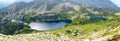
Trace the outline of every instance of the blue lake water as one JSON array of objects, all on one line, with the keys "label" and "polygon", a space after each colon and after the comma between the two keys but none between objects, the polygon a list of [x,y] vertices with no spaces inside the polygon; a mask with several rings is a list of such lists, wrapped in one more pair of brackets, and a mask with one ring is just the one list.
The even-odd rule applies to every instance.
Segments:
[{"label": "blue lake water", "polygon": [[31,28],[32,29],[43,31],[44,30],[53,30],[57,29],[64,28],[66,25],[71,23],[71,20],[61,20],[59,21],[50,21],[38,22],[31,22],[29,25]]}]

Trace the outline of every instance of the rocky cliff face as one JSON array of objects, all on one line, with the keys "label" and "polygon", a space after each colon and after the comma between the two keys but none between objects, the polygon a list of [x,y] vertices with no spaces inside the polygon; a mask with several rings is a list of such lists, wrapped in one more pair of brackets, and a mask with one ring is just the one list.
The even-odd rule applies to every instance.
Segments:
[{"label": "rocky cliff face", "polygon": [[[73,11],[73,10],[77,10],[80,9],[76,7],[79,7],[78,4],[76,4],[74,3],[61,0],[34,0],[34,1],[26,3],[24,2],[20,2],[14,3],[9,6],[6,8],[1,10],[1,15],[6,17],[3,18],[11,20],[12,19],[21,19],[19,20],[24,19],[27,17],[27,18],[30,17],[30,18],[33,17],[35,18],[38,17],[40,18],[48,16],[46,17],[52,17],[50,18],[49,19],[56,20],[61,19],[61,20],[63,19],[59,17],[61,17],[61,13],[64,17],[63,13],[66,14],[63,12],[68,12],[66,13]],[[53,18],[56,17],[58,18]],[[48,20],[48,18],[46,19]],[[32,16],[29,16],[30,15]]]},{"label": "rocky cliff face", "polygon": [[[12,4],[6,8],[5,8],[0,11],[1,15],[0,13],[2,19],[9,19],[9,20],[13,19],[17,19],[21,20],[28,19],[32,17],[32,18],[37,20],[38,18],[42,19],[42,18],[47,20],[51,19],[53,20],[57,20],[68,19],[66,18],[70,19],[68,17],[75,14],[72,13],[75,11],[77,11],[81,8],[83,7],[80,7],[81,6],[84,5],[84,7],[89,7],[87,6],[94,8],[102,8],[113,9],[118,10],[119,8],[109,0],[103,0],[105,1],[97,0],[34,0],[32,1],[27,3],[25,2],[17,2]],[[91,11],[86,9],[83,9],[93,13],[91,9]],[[68,16],[66,17],[60,17],[62,16]],[[79,5],[80,3],[82,5],[79,6]],[[93,10],[96,11],[98,10]],[[55,17],[57,18],[54,18]]]},{"label": "rocky cliff face", "polygon": [[[72,2],[83,4],[91,7],[98,8],[104,8],[111,9],[120,10],[120,8],[114,4],[114,3],[109,0],[70,0],[70,1],[74,1]],[[69,1],[69,0],[68,0],[68,1]]]},{"label": "rocky cliff face", "polygon": [[9,16],[9,19],[13,19],[26,16],[27,15],[31,13],[35,13],[31,15],[33,16],[32,17],[36,16],[37,15],[41,14],[45,15],[45,13],[47,13],[51,15],[51,13],[54,17],[55,14],[66,12],[68,13],[74,10],[79,10],[79,4],[92,7],[97,8],[102,8],[113,9],[118,10],[119,8],[109,0],[103,0],[105,1],[97,0],[34,0],[32,1],[27,3],[25,2],[17,2],[12,4],[6,8],[1,10],[0,12],[2,12],[1,16],[2,15],[5,15],[5,18],[8,18]]},{"label": "rocky cliff face", "polygon": [[[9,11],[10,10],[11,10],[16,11],[17,9],[17,11],[25,8],[32,8],[37,9],[43,6],[46,6],[45,10],[46,9],[47,10],[51,10],[52,9],[61,3],[70,2],[72,4],[78,4],[76,5],[81,4],[88,6],[96,8],[102,8],[113,9],[120,10],[120,8],[118,7],[113,3],[109,0],[102,0],[104,1],[100,0],[34,0],[34,1],[27,3],[23,2],[13,3],[12,5],[8,6],[9,7],[5,9]],[[14,9],[15,9],[15,10],[14,10]]]}]

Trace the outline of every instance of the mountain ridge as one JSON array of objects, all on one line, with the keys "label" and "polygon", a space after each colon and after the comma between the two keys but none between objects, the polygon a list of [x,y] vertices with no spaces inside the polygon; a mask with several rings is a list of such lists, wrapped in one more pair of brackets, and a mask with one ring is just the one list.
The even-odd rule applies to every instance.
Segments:
[{"label": "mountain ridge", "polygon": [[[36,13],[32,15],[32,17],[41,15],[42,13],[44,16],[48,16],[52,14],[53,14],[53,16],[57,14],[64,13],[65,12],[70,13],[75,11],[73,10],[78,11],[80,8],[80,6],[88,7],[97,8],[99,9],[100,7],[99,6],[101,6],[102,7],[103,6],[103,9],[105,8],[108,9],[115,10],[113,9],[118,9],[118,7],[116,7],[113,3],[108,0],[102,1],[100,3],[100,0],[95,0],[89,1],[91,0],[84,1],[86,0],[34,0],[30,2],[25,3],[27,2],[17,2],[12,4],[6,8],[1,10],[1,12],[7,13],[6,18],[9,17],[9,19],[15,19],[19,16],[20,19],[20,16],[25,16],[31,13]],[[106,5],[102,5],[103,4],[105,3],[108,2]],[[96,3],[96,4],[94,7],[93,5]],[[95,2],[91,2],[93,1],[94,1]],[[108,6],[111,5],[110,7]],[[91,6],[88,6],[89,5]],[[14,16],[11,16],[12,15]]]},{"label": "mountain ridge", "polygon": [[[120,8],[118,7],[113,3],[109,0],[103,0],[105,1],[97,0],[86,0],[88,1],[84,0],[34,0],[30,2],[21,2],[23,3],[19,2],[16,2],[10,5],[6,8],[3,10],[8,11],[6,10],[10,11],[8,10],[16,11],[18,10],[14,10],[17,9],[19,10],[27,7],[27,8],[31,8],[32,7],[37,9],[42,6],[41,5],[41,4],[44,5],[42,4],[47,4],[48,2],[49,5],[45,5],[47,6],[47,8],[50,8],[48,6],[49,6],[51,5],[49,4],[54,4],[59,5],[59,3],[67,2],[71,2],[70,3],[79,5],[80,4],[91,7],[98,8],[105,8],[109,9],[120,10]],[[51,10],[53,7],[52,8],[50,7]],[[13,9],[10,8],[15,8]],[[16,3],[16,7],[15,5]],[[43,3],[43,2],[44,2],[45,3]],[[22,4],[22,5],[21,6],[21,4]],[[20,5],[20,6],[19,7],[19,5]]]}]

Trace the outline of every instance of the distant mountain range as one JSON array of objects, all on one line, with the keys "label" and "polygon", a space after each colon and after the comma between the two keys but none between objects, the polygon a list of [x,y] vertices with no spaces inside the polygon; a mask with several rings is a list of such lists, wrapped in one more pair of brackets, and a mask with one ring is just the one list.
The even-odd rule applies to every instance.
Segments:
[{"label": "distant mountain range", "polygon": [[[102,0],[59,0],[59,1],[69,1],[69,2],[74,2],[74,3],[83,4],[91,7],[96,7],[96,8],[109,8],[109,9],[116,9],[119,10],[120,8],[117,6],[112,2],[110,0],[103,0],[103,1]],[[0,7],[1,8],[8,6],[5,4],[2,5],[0,4],[0,6],[2,6],[2,7]],[[33,0],[32,2],[29,2],[29,3],[32,3],[32,2],[38,1],[38,0]],[[39,0],[40,1],[42,2],[43,0]],[[49,1],[49,0],[45,0],[45,1]],[[16,4],[16,3],[14,3],[12,5]],[[51,0],[51,1],[54,1],[54,0]],[[22,2],[22,1],[21,2]],[[22,3],[21,3],[22,4]],[[10,6],[11,6],[11,5]]]},{"label": "distant mountain range", "polygon": [[[6,8],[4,9],[9,11],[10,10],[14,12],[18,11],[24,8],[34,8],[38,9],[39,8],[44,6],[42,5],[46,5],[48,7],[46,8],[52,9],[57,6],[61,4],[62,3],[68,2],[72,4],[76,4],[75,3],[78,5],[81,4],[92,7],[97,8],[104,8],[111,9],[120,10],[120,8],[118,7],[113,3],[109,0],[102,0],[104,1],[100,0],[34,0],[32,1],[27,3],[25,2],[17,2],[12,4]],[[2,8],[1,6],[0,8]],[[53,7],[52,8],[52,6],[53,6]]]},{"label": "distant mountain range", "polygon": [[[63,1],[69,1],[77,3],[79,3],[89,6],[100,8],[109,8],[114,9],[118,9],[118,7],[113,3],[109,0],[102,0],[104,1],[100,0],[60,0]],[[2,8],[5,7],[6,3],[5,3],[2,5],[1,4],[3,3],[0,3],[0,6],[1,6],[3,7],[1,7],[0,8]],[[33,0],[35,1],[37,0]],[[41,1],[43,0],[39,0]],[[45,0],[47,1],[49,0]],[[14,2],[13,4],[15,4]],[[27,1],[28,3],[28,0]]]},{"label": "distant mountain range", "polygon": [[[91,7],[100,8],[104,8],[113,9],[120,10],[120,9],[117,5],[116,7],[116,4],[115,4],[109,0],[74,0],[75,1],[74,2],[86,5]],[[72,1],[74,1],[72,0],[70,0]]]},{"label": "distant mountain range", "polygon": [[7,17],[5,18],[12,19],[19,17],[19,18],[23,17],[28,14],[30,13],[28,12],[36,13],[32,15],[32,17],[37,16],[41,16],[38,14],[46,14],[46,16],[50,14],[52,14],[54,17],[54,13],[55,14],[66,12],[69,13],[74,10],[79,10],[79,7],[84,5],[84,6],[88,7],[97,8],[102,8],[114,10],[120,10],[120,8],[118,7],[113,3],[109,0],[102,0],[104,1],[100,0],[34,0],[30,2],[16,2],[1,10],[0,12],[4,12],[6,14],[2,14],[0,15],[4,15]]}]

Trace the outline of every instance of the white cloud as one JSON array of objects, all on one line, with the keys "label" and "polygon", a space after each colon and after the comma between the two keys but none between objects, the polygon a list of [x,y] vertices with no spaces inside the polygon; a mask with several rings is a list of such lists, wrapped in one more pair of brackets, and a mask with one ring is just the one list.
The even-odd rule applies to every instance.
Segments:
[{"label": "white cloud", "polygon": [[2,8],[8,6],[13,3],[16,2],[20,2],[21,1],[28,2],[33,0],[0,0],[0,8]]},{"label": "white cloud", "polygon": [[29,2],[33,0],[16,0],[16,2],[24,1],[25,2]]},{"label": "white cloud", "polygon": [[0,0],[1,3],[12,3],[16,1],[17,0]]},{"label": "white cloud", "polygon": [[120,0],[110,0],[119,7],[120,7]]},{"label": "white cloud", "polygon": [[0,0],[0,4],[3,3],[1,4],[6,3],[7,4],[8,3],[9,4],[15,2],[20,2],[21,1],[28,2],[33,0]]}]

